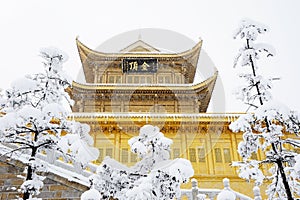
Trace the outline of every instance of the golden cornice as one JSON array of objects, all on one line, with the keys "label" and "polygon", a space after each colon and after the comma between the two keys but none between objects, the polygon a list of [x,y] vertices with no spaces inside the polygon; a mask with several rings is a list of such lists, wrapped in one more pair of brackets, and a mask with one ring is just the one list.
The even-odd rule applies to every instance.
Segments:
[{"label": "golden cornice", "polygon": [[213,123],[211,122],[229,123],[235,121],[239,117],[246,113],[211,113],[189,114],[182,113],[174,114],[153,114],[145,113],[141,112],[142,113],[86,113],[73,113],[68,117],[71,119],[75,119],[81,121],[89,121],[91,122],[96,120],[105,121],[109,121],[114,122],[117,118],[118,122],[123,121],[138,121],[138,122],[155,120],[159,119],[161,121],[169,122],[176,123],[174,122],[187,123]]},{"label": "golden cornice", "polygon": [[151,85],[143,84],[140,85],[128,84],[83,84],[73,81],[72,86],[73,88],[87,90],[138,90],[144,90],[149,91],[153,90],[158,91],[167,91],[171,90],[178,91],[198,91],[198,90],[215,83],[215,82],[217,78],[218,72],[215,72],[215,74],[209,78],[204,81],[197,84],[186,84],[178,85],[174,84],[174,85],[170,84],[164,85],[154,85],[156,84]]}]

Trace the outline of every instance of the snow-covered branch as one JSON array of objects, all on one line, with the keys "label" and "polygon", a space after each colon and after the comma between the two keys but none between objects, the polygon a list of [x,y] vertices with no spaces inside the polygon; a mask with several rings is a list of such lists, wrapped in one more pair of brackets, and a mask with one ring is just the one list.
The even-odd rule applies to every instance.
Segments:
[{"label": "snow-covered branch", "polygon": [[[264,54],[266,57],[275,56],[275,51],[272,46],[264,43],[256,43],[257,37],[267,31],[266,26],[249,20],[243,20],[237,30],[234,34],[234,38],[239,38],[246,40],[234,61],[234,67],[239,65],[250,68],[249,72],[239,75],[244,81],[244,85],[240,86],[235,92],[236,97],[247,105],[252,106],[255,110],[240,117],[234,122],[229,125],[230,129],[235,132],[243,132],[243,139],[238,146],[238,151],[244,161],[240,162],[235,162],[234,166],[239,167],[239,176],[249,181],[253,178],[258,186],[262,183],[264,179],[272,181],[268,188],[267,193],[270,199],[287,199],[292,200],[294,196],[299,197],[300,186],[297,171],[294,166],[298,163],[298,158],[295,149],[299,148],[300,144],[299,140],[290,137],[293,133],[297,136],[300,131],[299,127],[299,119],[298,115],[291,111],[284,105],[273,100],[270,91],[272,87],[272,78],[264,79],[259,73],[259,68],[256,61]],[[263,170],[259,170],[263,165],[270,168],[269,174],[263,174]],[[265,154],[262,158],[254,158],[253,155],[257,155],[259,151]]]},{"label": "snow-covered branch", "polygon": [[187,182],[194,172],[189,161],[181,158],[173,160],[169,160],[170,145],[172,144],[172,140],[167,138],[160,132],[158,127],[146,125],[140,129],[140,135],[132,138],[128,141],[132,152],[137,154],[142,159],[132,167],[128,167],[108,157],[105,158],[97,170],[97,175],[93,175],[91,178],[91,189],[82,195],[82,199],[95,189],[101,194],[101,199],[105,199],[116,198],[120,200],[163,200],[176,199],[180,197],[180,184]]},{"label": "snow-covered branch", "polygon": [[76,122],[68,121],[67,119],[72,101],[65,89],[71,86],[72,81],[62,69],[62,65],[67,59],[66,54],[55,48],[47,48],[42,51],[40,55],[45,59],[44,66],[46,72],[32,75],[28,75],[15,81],[11,84],[12,88],[7,90],[5,97],[1,98],[1,103],[3,116],[0,119],[0,142],[4,144],[16,144],[13,150],[5,155],[8,156],[16,152],[23,152],[25,149],[29,155],[29,160],[25,163],[27,166],[27,173],[25,182],[20,186],[23,193],[23,199],[28,199],[38,194],[43,185],[43,177],[38,176],[36,173],[42,169],[35,159],[36,155],[40,152],[50,150],[64,152],[70,161],[82,163],[82,165],[98,158],[98,150],[92,147],[93,143],[92,137],[88,136],[89,130],[86,125]]}]

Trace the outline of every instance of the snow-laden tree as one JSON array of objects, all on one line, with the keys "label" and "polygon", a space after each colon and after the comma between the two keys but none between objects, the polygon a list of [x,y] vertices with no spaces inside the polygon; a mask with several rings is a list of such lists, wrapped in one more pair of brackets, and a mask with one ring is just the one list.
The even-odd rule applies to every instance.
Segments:
[{"label": "snow-laden tree", "polygon": [[[132,138],[128,141],[133,153],[136,153],[141,160],[131,167],[125,166],[111,158],[106,157],[97,170],[97,174],[91,177],[91,188],[99,191],[101,195],[101,199],[106,199],[115,198],[121,200],[163,200],[178,199],[180,196],[180,184],[187,182],[194,172],[190,162],[186,159],[178,158],[174,160],[170,160],[170,146],[173,141],[165,137],[160,131],[158,127],[150,125],[145,125],[140,130],[140,135]],[[83,195],[81,200],[86,200],[88,195]],[[91,193],[89,190],[87,193]]]},{"label": "snow-laden tree", "polygon": [[59,151],[63,156],[71,161],[78,162],[83,166],[89,161],[97,159],[98,155],[98,150],[92,147],[94,141],[89,134],[89,126],[85,124],[81,124],[77,122],[68,120],[67,117],[70,111],[70,107],[73,103],[68,94],[65,90],[71,86],[71,80],[62,69],[62,64],[68,59],[66,54],[54,48],[42,49],[40,54],[44,61],[44,73],[40,73],[26,76],[15,81],[11,85],[11,89],[6,90],[5,94],[1,100],[1,112],[3,115],[0,119],[0,136],[1,148],[9,146],[14,149],[4,155],[8,157],[15,157],[27,155],[24,161],[26,165],[26,175],[24,182],[21,186],[21,190],[23,194],[23,199],[29,199],[39,194],[39,190],[43,187],[43,180],[45,177],[41,176],[41,172],[47,171],[47,164],[40,162],[37,158],[37,153],[50,153],[54,151]]},{"label": "snow-laden tree", "polygon": [[[270,199],[293,199],[293,197],[300,195],[300,185],[299,181],[300,175],[300,157],[294,150],[300,147],[300,140],[298,140],[299,128],[299,115],[295,112],[291,111],[285,106],[273,100],[270,91],[272,84],[272,79],[267,79],[259,75],[258,59],[263,56],[269,57],[274,56],[275,52],[271,46],[263,43],[258,43],[257,39],[259,35],[267,32],[268,27],[250,20],[243,20],[234,35],[234,38],[240,37],[244,42],[235,60],[234,66],[242,66],[244,72],[239,76],[244,80],[244,84],[237,89],[235,93],[238,99],[242,100],[246,104],[253,108],[253,111],[241,116],[229,126],[235,132],[243,132],[243,139],[238,146],[238,151],[243,160],[240,162],[236,162],[232,165],[239,167],[239,176],[247,180],[254,179],[256,184],[261,185],[265,179],[270,183],[266,192]],[[257,153],[259,149],[265,155],[260,159],[256,158],[252,155]],[[263,166],[270,171],[264,174]]]}]

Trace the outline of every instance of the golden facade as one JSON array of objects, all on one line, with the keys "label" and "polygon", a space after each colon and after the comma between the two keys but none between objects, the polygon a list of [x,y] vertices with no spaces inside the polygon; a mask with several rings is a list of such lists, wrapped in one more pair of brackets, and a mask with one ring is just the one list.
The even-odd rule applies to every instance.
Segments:
[{"label": "golden facade", "polygon": [[86,83],[74,82],[70,97],[75,100],[73,110],[75,120],[89,124],[95,141],[95,145],[101,153],[97,162],[101,162],[104,156],[110,156],[127,165],[133,165],[137,160],[137,156],[129,151],[128,139],[139,134],[139,128],[145,124],[157,125],[165,135],[173,140],[171,158],[182,157],[190,160],[195,170],[194,178],[198,179],[201,188],[222,188],[222,179],[226,177],[231,179],[232,188],[245,194],[252,194],[252,185],[237,177],[236,170],[229,165],[234,160],[239,160],[239,156],[236,150],[238,143],[241,139],[241,134],[234,134],[228,129],[229,123],[238,118],[238,114],[210,114],[206,113],[217,77],[217,72],[207,79],[199,83],[194,83],[194,78],[201,49],[202,41],[198,42],[194,47],[184,52],[173,54],[160,52],[159,50],[140,40],[125,48],[118,53],[105,53],[92,50],[76,39],[77,45],[85,77]]}]

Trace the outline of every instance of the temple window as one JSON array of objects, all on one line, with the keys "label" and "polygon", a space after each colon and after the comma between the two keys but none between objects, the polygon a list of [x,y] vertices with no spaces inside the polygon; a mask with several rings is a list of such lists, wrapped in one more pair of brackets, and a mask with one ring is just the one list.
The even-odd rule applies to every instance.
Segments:
[{"label": "temple window", "polygon": [[178,148],[174,148],[173,151],[173,159],[181,157],[180,156],[180,149]]},{"label": "temple window", "polygon": [[115,79],[115,83],[121,83],[122,81],[122,80],[121,76],[116,76]]},{"label": "temple window", "polygon": [[192,162],[196,162],[196,152],[195,148],[189,148],[189,160]]},{"label": "temple window", "polygon": [[130,154],[130,162],[134,163],[137,162],[137,154],[136,154],[132,152]]},{"label": "temple window", "polygon": [[137,84],[140,83],[144,84],[145,83],[151,84],[152,82],[152,76],[146,75],[140,76],[142,75],[138,75],[134,76],[127,76],[127,83],[133,83]]},{"label": "temple window", "polygon": [[113,149],[111,148],[107,148],[106,151],[106,156],[113,157]]},{"label": "temple window", "polygon": [[101,163],[102,162],[104,157],[103,152],[103,148],[99,148],[98,151],[99,149],[99,156],[97,160],[99,160],[97,161]]},{"label": "temple window", "polygon": [[152,82],[152,78],[151,77],[147,77],[147,83],[151,84]]},{"label": "temple window", "polygon": [[225,148],[223,149],[224,159],[225,163],[230,163],[231,162],[231,158],[230,149],[229,148]]},{"label": "temple window", "polygon": [[134,84],[139,83],[139,77],[137,76],[134,77],[134,83],[136,83]]},{"label": "temple window", "polygon": [[97,82],[100,83],[102,83],[103,80],[101,79],[103,79],[101,75],[98,77],[98,78]]},{"label": "temple window", "polygon": [[171,84],[171,80],[169,76],[165,77],[165,83],[169,84],[170,82]]},{"label": "temple window", "polygon": [[108,84],[109,83],[114,83],[114,78],[116,77],[112,76],[109,76]]},{"label": "temple window", "polygon": [[175,78],[176,82],[174,83],[179,84],[181,83],[181,76],[179,75],[175,75]]},{"label": "temple window", "polygon": [[215,153],[215,159],[216,163],[222,163],[222,158],[221,149],[220,148],[216,148],[214,149]]},{"label": "temple window", "polygon": [[117,75],[118,76],[109,75],[108,79],[108,83],[122,83],[122,77]]},{"label": "temple window", "polygon": [[205,150],[202,146],[201,148],[198,148],[198,156],[199,162],[205,162],[206,161],[205,158]]},{"label": "temple window", "polygon": [[133,81],[132,82],[133,77],[131,76],[127,76],[127,83],[132,83]]},{"label": "temple window", "polygon": [[122,148],[121,161],[123,163],[127,163],[128,161],[128,148]]},{"label": "temple window", "polygon": [[161,83],[159,84],[163,83],[163,78],[164,77],[160,76],[158,78],[158,83]]}]

